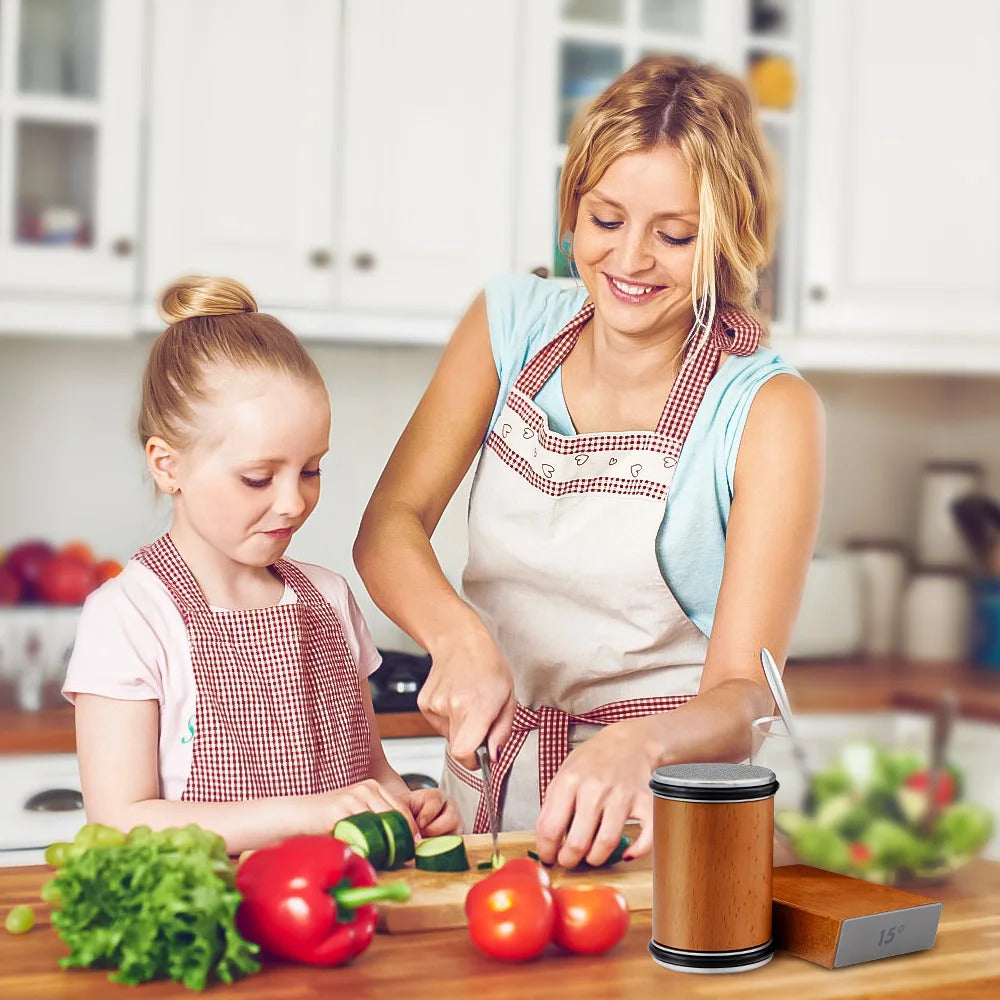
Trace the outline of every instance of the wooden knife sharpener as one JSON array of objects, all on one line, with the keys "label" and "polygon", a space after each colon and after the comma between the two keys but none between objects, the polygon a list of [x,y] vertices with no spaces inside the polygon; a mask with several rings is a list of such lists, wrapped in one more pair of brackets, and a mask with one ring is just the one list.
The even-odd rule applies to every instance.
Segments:
[{"label": "wooden knife sharpener", "polygon": [[942,907],[940,902],[920,895],[803,865],[791,865],[774,868],[772,886],[772,931],[776,947],[813,963],[832,969],[929,949],[934,942]]}]

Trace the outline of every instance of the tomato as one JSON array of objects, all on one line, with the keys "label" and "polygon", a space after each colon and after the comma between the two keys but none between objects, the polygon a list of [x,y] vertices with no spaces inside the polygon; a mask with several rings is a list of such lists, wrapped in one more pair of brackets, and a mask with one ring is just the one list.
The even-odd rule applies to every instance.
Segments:
[{"label": "tomato", "polygon": [[95,567],[98,583],[102,584],[108,580],[114,578],[122,572],[123,568],[121,563],[113,559],[106,559],[96,563]]},{"label": "tomato", "polygon": [[556,916],[553,937],[556,943],[567,950],[581,954],[597,954],[609,950],[622,939],[628,929],[630,916],[626,901],[618,890],[609,885],[586,883],[565,883],[552,890]]},{"label": "tomato", "polygon": [[[936,805],[943,807],[952,803],[955,799],[956,790],[954,777],[949,771],[942,769],[937,780],[935,795]],[[926,769],[910,775],[905,782],[906,787],[928,795],[930,781],[930,773]]]},{"label": "tomato", "polygon": [[98,585],[97,575],[93,565],[84,562],[72,555],[58,554],[51,558],[42,566],[37,579],[37,592],[40,599],[50,603],[64,605],[75,605],[82,604],[84,600]]},{"label": "tomato", "polygon": [[96,561],[92,548],[85,542],[78,540],[73,540],[64,545],[58,552],[59,555],[67,555],[72,556],[86,563],[92,564]]},{"label": "tomato", "polygon": [[548,873],[540,863],[528,858],[520,858],[506,862],[498,871],[503,873],[508,878],[523,877],[529,880],[536,880],[543,888],[550,888],[551,880]]},{"label": "tomato", "polygon": [[555,916],[552,893],[535,877],[526,877],[523,871],[505,874],[506,865],[473,886],[466,897],[465,906],[470,937],[474,945],[490,957],[510,961],[526,961],[539,955],[551,941]]}]

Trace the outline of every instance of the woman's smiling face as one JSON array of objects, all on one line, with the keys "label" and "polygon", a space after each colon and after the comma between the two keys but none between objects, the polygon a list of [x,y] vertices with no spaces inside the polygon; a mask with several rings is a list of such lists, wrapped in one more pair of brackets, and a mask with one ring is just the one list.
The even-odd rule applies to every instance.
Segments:
[{"label": "woman's smiling face", "polygon": [[631,337],[649,334],[687,334],[693,322],[691,287],[699,220],[699,192],[688,167],[677,150],[664,144],[649,150],[624,154],[613,161],[595,187],[581,197],[573,241],[573,259],[583,282],[594,301],[600,322],[610,329]]}]

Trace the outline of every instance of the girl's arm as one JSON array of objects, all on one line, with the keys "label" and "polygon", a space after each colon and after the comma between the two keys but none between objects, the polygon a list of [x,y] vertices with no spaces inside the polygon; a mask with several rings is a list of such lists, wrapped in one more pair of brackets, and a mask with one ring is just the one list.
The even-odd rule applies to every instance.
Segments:
[{"label": "girl's arm", "polygon": [[793,375],[772,377],[756,394],[739,447],[726,543],[724,572],[698,697],[674,711],[609,726],[571,754],[549,788],[536,828],[540,858],[573,867],[582,858],[600,864],[617,842],[625,820],[630,816],[640,819],[644,830],[628,853],[637,857],[652,846],[651,803],[647,785],[650,773],[658,766],[687,761],[740,761],[749,754],[751,721],[772,711],[773,704],[760,663],[760,649],[767,646],[779,664],[784,662],[818,528],[824,483],[825,429],[821,404],[813,388]]},{"label": "girl's arm", "polygon": [[158,704],[155,700],[129,701],[82,693],[76,695],[76,729],[78,758],[87,819],[126,831],[141,824],[156,829],[195,823],[223,836],[230,854],[256,848],[292,835],[306,833],[329,833],[339,819],[364,811],[398,810],[413,823],[407,797],[370,780],[322,794],[218,803],[210,802],[168,801],[160,798],[158,770]]},{"label": "girl's arm", "polygon": [[473,768],[475,750],[488,734],[492,749],[508,740],[513,716],[513,687],[509,669],[479,618],[447,582],[429,541],[441,515],[470,466],[486,434],[499,390],[499,380],[491,351],[485,297],[481,293],[460,322],[430,384],[389,459],[364,514],[354,548],[354,561],[374,602],[432,656],[432,670],[419,695],[420,710],[449,742],[453,756]]}]

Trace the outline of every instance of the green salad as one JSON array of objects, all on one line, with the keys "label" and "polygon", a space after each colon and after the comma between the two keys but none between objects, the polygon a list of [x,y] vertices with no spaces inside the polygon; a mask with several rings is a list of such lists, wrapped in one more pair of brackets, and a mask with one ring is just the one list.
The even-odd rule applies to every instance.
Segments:
[{"label": "green salad", "polygon": [[809,865],[887,884],[909,877],[931,879],[944,877],[961,867],[984,846],[993,831],[991,813],[978,804],[962,801],[963,777],[958,769],[949,764],[940,772],[933,794],[940,811],[931,823],[926,822],[932,799],[931,782],[925,759],[910,750],[886,750],[871,741],[847,743],[827,768],[814,774],[802,810],[781,809],[775,815],[776,828],[788,837],[798,858]]}]

